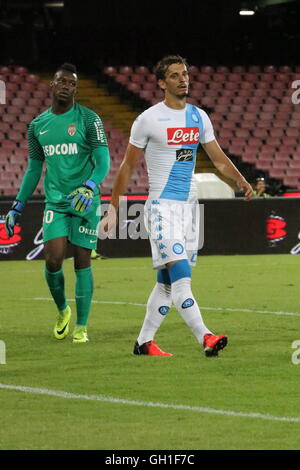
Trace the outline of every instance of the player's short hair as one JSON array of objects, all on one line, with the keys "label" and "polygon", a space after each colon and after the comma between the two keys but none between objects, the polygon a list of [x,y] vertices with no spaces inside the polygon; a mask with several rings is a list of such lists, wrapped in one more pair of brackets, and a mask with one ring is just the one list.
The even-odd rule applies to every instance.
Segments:
[{"label": "player's short hair", "polygon": [[188,64],[185,58],[184,58],[179,55],[168,55],[161,59],[157,64],[155,68],[155,73],[157,81],[159,80],[163,80],[165,78],[165,74],[169,66],[173,64],[182,64],[186,66],[188,69]]},{"label": "player's short hair", "polygon": [[60,71],[64,71],[69,72],[75,74],[77,74],[77,69],[75,65],[70,63],[64,63],[56,70],[55,74],[56,73]]}]

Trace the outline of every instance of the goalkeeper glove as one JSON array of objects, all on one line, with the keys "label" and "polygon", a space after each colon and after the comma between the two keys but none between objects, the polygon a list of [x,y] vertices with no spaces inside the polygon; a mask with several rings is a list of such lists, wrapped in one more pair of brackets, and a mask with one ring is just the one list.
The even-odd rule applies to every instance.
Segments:
[{"label": "goalkeeper glove", "polygon": [[14,227],[16,224],[21,215],[24,205],[22,202],[16,200],[13,204],[11,209],[6,216],[5,225],[8,236],[11,237],[14,235]]},{"label": "goalkeeper glove", "polygon": [[93,202],[94,192],[97,187],[96,183],[91,180],[87,180],[83,185],[72,192],[67,196],[67,199],[71,200],[71,205],[75,211],[83,213],[89,210]]}]

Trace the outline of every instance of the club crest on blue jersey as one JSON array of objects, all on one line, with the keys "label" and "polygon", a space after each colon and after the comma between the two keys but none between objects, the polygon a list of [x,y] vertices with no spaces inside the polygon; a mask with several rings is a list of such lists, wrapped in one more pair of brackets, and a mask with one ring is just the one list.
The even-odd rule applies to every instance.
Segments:
[{"label": "club crest on blue jersey", "polygon": [[166,315],[168,313],[169,309],[169,307],[167,306],[162,306],[160,307],[159,308],[159,313],[162,315]]},{"label": "club crest on blue jersey", "polygon": [[189,298],[185,300],[182,305],[182,308],[188,308],[194,305],[194,300],[191,298]]},{"label": "club crest on blue jersey", "polygon": [[199,118],[197,114],[193,113],[192,114],[191,116],[194,122],[199,123]]},{"label": "club crest on blue jersey", "polygon": [[179,255],[183,253],[184,249],[183,245],[180,243],[175,243],[172,248],[174,253]]}]

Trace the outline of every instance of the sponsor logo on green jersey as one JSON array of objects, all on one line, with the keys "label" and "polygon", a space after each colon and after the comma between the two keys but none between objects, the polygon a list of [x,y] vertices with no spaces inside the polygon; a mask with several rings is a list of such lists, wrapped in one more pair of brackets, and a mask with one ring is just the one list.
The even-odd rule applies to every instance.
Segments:
[{"label": "sponsor logo on green jersey", "polygon": [[104,130],[102,126],[102,124],[100,120],[98,118],[94,123],[96,130],[97,136],[97,140],[105,144],[106,142],[106,138]]},{"label": "sponsor logo on green jersey", "polygon": [[43,146],[44,155],[46,156],[59,155],[71,155],[78,154],[78,150],[77,143],[62,143],[64,144],[51,145],[47,145]]},{"label": "sponsor logo on green jersey", "polygon": [[84,233],[88,235],[98,236],[97,235],[97,230],[91,229],[89,229],[83,226],[80,226],[78,230],[79,230],[80,233]]}]

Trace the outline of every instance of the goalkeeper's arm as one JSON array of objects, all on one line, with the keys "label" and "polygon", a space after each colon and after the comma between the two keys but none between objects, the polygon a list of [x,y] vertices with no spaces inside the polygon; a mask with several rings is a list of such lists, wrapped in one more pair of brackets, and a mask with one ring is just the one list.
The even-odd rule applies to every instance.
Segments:
[{"label": "goalkeeper's arm", "polygon": [[102,183],[106,177],[110,169],[110,157],[109,150],[107,146],[101,146],[94,149],[92,153],[92,157],[95,164],[95,167],[89,179],[93,181],[98,185]]},{"label": "goalkeeper's arm", "polygon": [[41,176],[44,159],[44,155],[43,150],[35,135],[34,125],[34,121],[32,121],[29,126],[28,131],[28,140],[29,156],[28,167],[23,178],[20,189],[17,195],[16,199],[6,217],[6,229],[9,236],[12,236],[14,232],[14,227],[21,214],[24,206],[28,199],[33,193],[37,186]]},{"label": "goalkeeper's arm", "polygon": [[8,213],[6,217],[6,228],[8,236],[11,237],[14,233],[14,227],[16,223],[20,217],[24,206],[28,199],[34,191],[40,179],[42,171],[43,164],[43,160],[36,160],[30,158],[29,160],[28,167],[23,178],[20,189],[10,211]]},{"label": "goalkeeper's arm", "polygon": [[41,177],[43,166],[43,161],[29,158],[28,167],[24,175],[21,185],[20,189],[17,195],[16,200],[21,202],[24,205],[35,190],[38,184]]},{"label": "goalkeeper's arm", "polygon": [[107,146],[100,146],[93,150],[92,156],[95,164],[95,167],[89,179],[84,182],[82,186],[78,188],[70,194],[69,194],[68,198],[71,202],[72,207],[78,212],[82,213],[87,212],[90,208],[92,204],[94,196],[97,190],[98,185],[102,183],[109,171],[110,167],[110,158],[109,151]]}]

